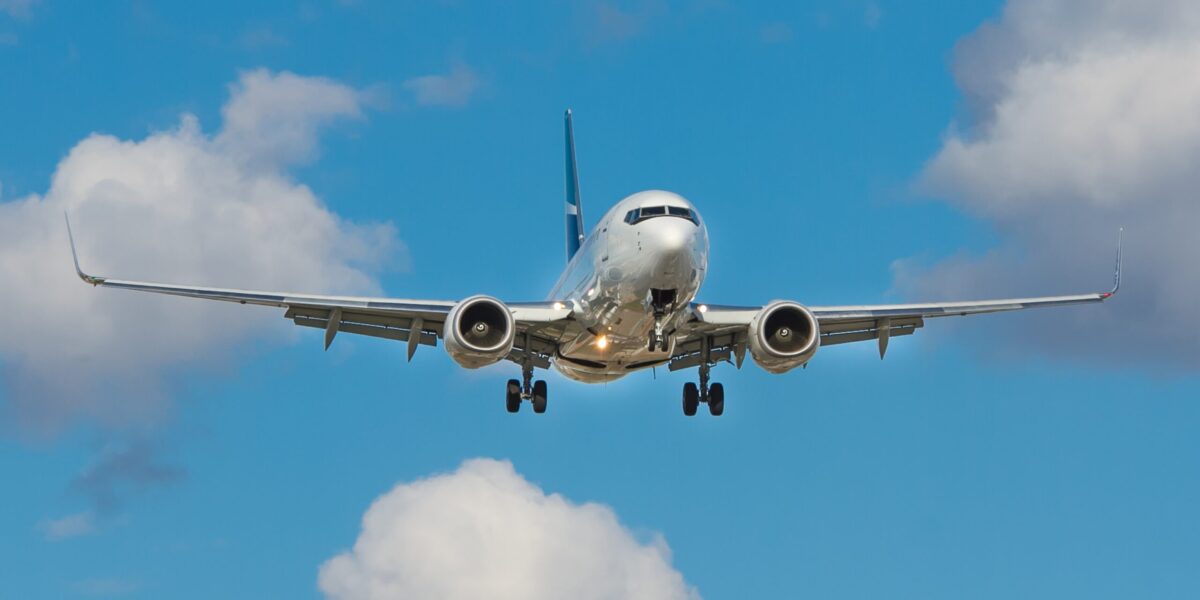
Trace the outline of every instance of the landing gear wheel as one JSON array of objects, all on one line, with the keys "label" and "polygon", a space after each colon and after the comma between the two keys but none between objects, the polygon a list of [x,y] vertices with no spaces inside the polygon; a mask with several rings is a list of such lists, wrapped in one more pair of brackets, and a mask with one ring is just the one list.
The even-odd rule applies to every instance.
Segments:
[{"label": "landing gear wheel", "polygon": [[709,392],[708,403],[709,411],[712,416],[722,416],[724,409],[724,392],[722,383],[713,383],[710,387]]},{"label": "landing gear wheel", "polygon": [[506,392],[506,408],[509,413],[514,413],[518,412],[521,404],[521,384],[519,380],[511,379],[507,381]]},{"label": "landing gear wheel", "polygon": [[538,380],[533,384],[532,399],[532,403],[534,412],[540,414],[545,412],[547,407],[547,383],[543,380]]},{"label": "landing gear wheel", "polygon": [[686,416],[695,416],[699,403],[699,391],[696,383],[684,383],[682,399],[683,411]]},{"label": "landing gear wheel", "polygon": [[648,349],[650,352],[654,352],[658,345],[658,340],[655,332],[651,331],[649,334],[649,340]]}]

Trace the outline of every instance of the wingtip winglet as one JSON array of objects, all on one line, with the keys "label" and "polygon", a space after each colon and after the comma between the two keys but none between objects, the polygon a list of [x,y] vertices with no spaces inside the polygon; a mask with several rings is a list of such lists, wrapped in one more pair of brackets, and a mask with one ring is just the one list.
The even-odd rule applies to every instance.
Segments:
[{"label": "wingtip winglet", "polygon": [[1124,228],[1120,227],[1118,231],[1118,238],[1117,251],[1114,274],[1114,283],[1110,295],[1115,295],[1119,290],[1121,281],[1122,261],[1123,233]]},{"label": "wingtip winglet", "polygon": [[1110,291],[1100,294],[1101,299],[1105,300],[1117,294],[1120,288],[1122,267],[1123,227],[1118,229],[1118,238],[1117,249],[1114,272],[1113,286]]},{"label": "wingtip winglet", "polygon": [[67,232],[75,270],[79,278],[85,282],[94,285],[98,285],[103,283],[104,279],[99,277],[95,277],[87,274],[81,269],[77,254],[76,246],[73,238],[73,234],[69,219],[68,213],[64,210],[64,220],[66,224]]}]

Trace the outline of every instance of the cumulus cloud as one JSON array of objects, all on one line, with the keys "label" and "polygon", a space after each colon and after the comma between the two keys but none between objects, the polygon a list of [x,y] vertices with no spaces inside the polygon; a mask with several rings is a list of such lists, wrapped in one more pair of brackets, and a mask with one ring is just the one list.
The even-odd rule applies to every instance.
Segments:
[{"label": "cumulus cloud", "polygon": [[399,485],[376,500],[364,516],[361,533],[352,549],[325,562],[319,570],[319,588],[329,597],[337,600],[431,598],[447,600],[480,598],[536,600],[541,599],[696,599],[698,594],[671,565],[669,548],[659,536],[647,543],[639,542],[608,507],[592,503],[576,504],[556,494],[548,494],[518,475],[507,461],[477,459],[464,462],[456,472]]},{"label": "cumulus cloud", "polygon": [[224,122],[214,135],[205,134],[195,116],[183,115],[178,126],[134,141],[96,133],[79,142],[56,167],[48,192],[0,203],[0,281],[4,282],[4,309],[0,314],[0,399],[20,423],[47,431],[84,418],[119,427],[150,423],[170,410],[165,375],[213,363],[248,347],[247,339],[280,340],[291,332],[277,311],[89,288],[74,277],[62,214],[70,211],[84,268],[102,275],[232,287],[320,292],[371,293],[379,291],[371,273],[399,246],[391,225],[348,223],[326,208],[312,190],[291,178],[286,168],[315,157],[319,129],[334,119],[361,116],[364,97],[354,89],[329,80],[260,70],[244,73],[231,88],[231,96],[222,111]]},{"label": "cumulus cloud", "polygon": [[213,141],[216,151],[254,166],[271,168],[315,159],[319,128],[336,119],[361,117],[367,96],[362,92],[326,78],[301,76],[286,72],[276,74],[260,69],[242,74],[238,81],[230,86],[230,99],[222,108],[223,127]]},{"label": "cumulus cloud", "polygon": [[409,79],[403,83],[403,87],[412,93],[417,104],[421,106],[445,106],[458,107],[466,104],[479,87],[478,77],[470,67],[461,63],[455,63],[448,74],[425,75]]},{"label": "cumulus cloud", "polygon": [[1037,348],[1119,360],[1138,360],[1193,368],[1200,365],[1200,315],[1193,308],[1200,291],[1200,273],[1193,264],[1200,255],[1200,237],[1193,231],[1200,220],[1200,170],[1200,69],[1200,4],[1184,0],[1011,0],[998,21],[986,24],[962,42],[956,52],[956,78],[966,100],[972,121],[950,129],[939,153],[928,164],[921,179],[928,190],[992,224],[1005,241],[985,256],[958,256],[929,265],[909,260],[897,264],[897,287],[911,297],[928,298],[1102,290],[1111,267],[1111,254],[1118,225],[1127,227],[1125,290],[1110,305],[1023,316],[1001,331],[990,330],[990,338],[1009,342],[1008,347]]}]

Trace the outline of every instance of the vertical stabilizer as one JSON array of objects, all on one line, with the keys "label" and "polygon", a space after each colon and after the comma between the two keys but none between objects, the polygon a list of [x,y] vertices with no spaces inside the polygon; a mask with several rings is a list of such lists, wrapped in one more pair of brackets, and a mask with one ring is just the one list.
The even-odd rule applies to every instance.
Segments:
[{"label": "vertical stabilizer", "polygon": [[566,250],[568,263],[579,249],[584,239],[584,231],[582,210],[579,189],[579,182],[572,122],[572,113],[569,108],[565,113],[565,126],[566,202],[565,208]]}]

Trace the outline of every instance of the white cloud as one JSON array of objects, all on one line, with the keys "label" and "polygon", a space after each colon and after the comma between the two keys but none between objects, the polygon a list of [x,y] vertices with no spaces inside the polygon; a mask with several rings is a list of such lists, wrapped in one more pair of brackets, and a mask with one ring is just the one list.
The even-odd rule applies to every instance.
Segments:
[{"label": "white cloud", "polygon": [[85,417],[113,426],[149,423],[167,411],[165,375],[201,365],[211,366],[250,348],[247,339],[280,339],[292,332],[278,311],[85,287],[73,274],[62,213],[70,210],[84,267],[97,274],[206,285],[320,292],[378,292],[376,281],[368,272],[399,246],[391,225],[358,225],[344,221],[324,206],[310,189],[289,177],[286,167],[314,156],[319,127],[335,118],[360,116],[362,97],[355,90],[329,80],[259,70],[242,74],[222,112],[226,120],[214,137],[203,132],[195,118],[185,114],[176,128],[133,141],[95,133],[78,143],[57,166],[48,192],[0,203],[0,281],[4,282],[4,310],[0,311],[0,380],[6,408],[24,424],[52,430]]},{"label": "white cloud", "polygon": [[478,77],[470,67],[464,64],[456,63],[452,67],[449,73],[442,75],[428,75],[407,79],[402,86],[413,93],[417,104],[423,106],[451,106],[456,107],[465,105],[479,87]]},{"label": "white cloud", "polygon": [[276,74],[260,69],[242,74],[238,81],[230,86],[231,98],[222,108],[223,126],[214,141],[217,150],[252,166],[273,167],[306,162],[315,158],[318,139],[317,130],[335,119],[361,117],[362,109],[368,98],[364,93],[326,78],[300,76],[286,72]]},{"label": "white cloud", "polygon": [[57,541],[94,533],[96,529],[95,516],[90,510],[72,514],[56,519],[46,520],[39,526],[48,541]]},{"label": "white cloud", "polygon": [[659,536],[649,543],[640,543],[608,507],[594,503],[576,504],[556,494],[547,494],[521,477],[506,460],[477,459],[464,462],[456,472],[399,485],[375,501],[363,518],[362,530],[352,550],[330,559],[320,567],[319,588],[330,598],[341,600],[436,598],[447,600],[483,598],[536,600],[571,598],[577,600],[622,598],[663,600],[699,598],[696,592],[671,565],[669,549]]},{"label": "white cloud", "polygon": [[928,189],[993,224],[1003,237],[1003,246],[983,257],[959,256],[925,268],[910,260],[897,264],[897,286],[911,296],[925,298],[1101,290],[1105,287],[1117,226],[1127,226],[1124,292],[1104,308],[1053,311],[1012,320],[1014,327],[989,330],[989,336],[1017,347],[1105,356],[1115,361],[1141,360],[1187,367],[1200,367],[1200,317],[1193,305],[1200,292],[1200,272],[1194,268],[1200,245],[1195,229],[1200,220],[1200,111],[1200,3],[1180,0],[1011,0],[999,22],[986,24],[960,44],[956,58],[956,77],[975,119],[967,129],[951,129],[940,152],[929,163],[922,177]]}]

